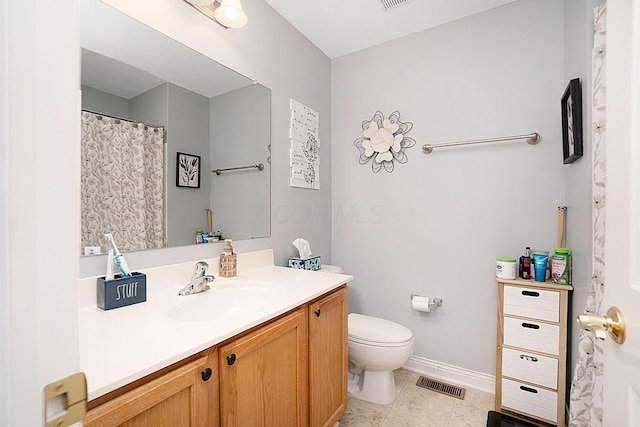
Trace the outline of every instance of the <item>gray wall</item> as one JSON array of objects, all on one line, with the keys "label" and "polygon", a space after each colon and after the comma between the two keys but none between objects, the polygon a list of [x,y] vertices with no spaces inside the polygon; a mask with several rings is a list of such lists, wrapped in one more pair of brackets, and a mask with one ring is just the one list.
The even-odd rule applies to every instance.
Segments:
[{"label": "gray wall", "polygon": [[[168,118],[167,133],[169,142],[167,160],[167,201],[168,199],[167,213],[169,220],[167,228],[168,242],[171,246],[195,243],[195,237],[196,229],[207,230],[207,220],[206,211],[210,206],[210,181],[209,172],[211,168],[209,157],[210,151],[209,128],[209,99],[203,96],[185,89],[173,84],[168,84]],[[176,187],[176,177],[177,152],[200,156],[200,188]]]},{"label": "gray wall", "polygon": [[[480,372],[494,375],[497,301],[495,278],[495,257],[518,257],[525,246],[553,251],[556,245],[557,207],[565,202],[565,188],[563,176],[559,100],[563,90],[563,4],[554,0],[523,0],[336,59],[332,63],[333,227],[332,232],[333,260],[356,278],[350,285],[349,310],[387,318],[410,327],[416,340],[414,355]],[[408,135],[418,143],[407,151],[408,163],[396,165],[394,172],[373,174],[370,165],[359,165],[354,140],[362,135],[361,121],[370,119],[378,109],[387,116],[398,109],[402,120],[414,123]],[[518,142],[437,149],[429,156],[421,153],[421,144],[524,134],[536,131],[542,135],[542,142],[534,147]],[[410,294],[444,298],[444,306],[426,315],[410,309]]]},{"label": "gray wall", "polygon": [[219,229],[225,238],[235,239],[239,236],[265,237],[270,235],[270,181],[271,167],[269,163],[270,130],[271,116],[264,111],[271,111],[270,90],[260,85],[255,84],[212,98],[210,102],[211,110],[211,161],[212,169],[238,167],[262,163],[265,170],[249,169],[225,172],[220,175],[210,173],[211,189],[211,206],[213,214],[214,231]]},{"label": "gray wall", "polygon": [[93,112],[97,112],[124,118],[129,117],[129,102],[127,99],[110,94],[87,86],[82,86],[82,108]]},{"label": "gray wall", "polygon": [[[238,30],[226,30],[202,15],[186,3],[173,0],[144,0],[133,2],[126,0],[105,0],[110,4],[126,13],[269,88],[272,92],[271,143],[271,238],[234,241],[234,248],[238,253],[273,247],[277,264],[285,266],[288,258],[298,254],[291,243],[298,237],[304,237],[311,243],[314,254],[322,255],[323,262],[331,262],[331,163],[330,60],[287,22],[265,2],[260,0],[243,0],[243,7],[251,20],[247,26]],[[320,112],[319,134],[321,141],[321,190],[308,190],[289,187],[289,101],[290,97]],[[126,255],[129,266],[135,269],[217,256],[224,249],[222,243],[153,250]],[[82,258],[80,262],[80,277],[104,274],[104,258],[98,256]],[[202,228],[206,227],[206,218],[203,211]],[[169,156],[169,166],[176,158]]]}]

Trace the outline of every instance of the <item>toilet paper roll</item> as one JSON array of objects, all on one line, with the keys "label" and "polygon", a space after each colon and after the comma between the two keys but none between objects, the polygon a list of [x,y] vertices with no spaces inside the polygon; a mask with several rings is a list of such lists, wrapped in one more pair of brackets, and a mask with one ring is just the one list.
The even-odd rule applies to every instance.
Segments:
[{"label": "toilet paper roll", "polygon": [[422,312],[430,312],[429,298],[427,297],[413,296],[412,299],[412,309]]}]

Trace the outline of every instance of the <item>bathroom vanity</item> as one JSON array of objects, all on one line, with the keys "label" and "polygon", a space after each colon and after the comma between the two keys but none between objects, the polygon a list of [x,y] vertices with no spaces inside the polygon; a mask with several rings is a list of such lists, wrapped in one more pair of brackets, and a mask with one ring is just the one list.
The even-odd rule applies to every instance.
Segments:
[{"label": "bathroom vanity", "polygon": [[567,373],[567,323],[570,292],[574,289],[568,285],[560,285],[547,281],[496,279],[498,286],[498,317],[496,365],[495,411],[519,414],[562,427],[566,425],[565,408]]},{"label": "bathroom vanity", "polygon": [[[81,363],[88,380],[89,410],[84,420],[86,426],[123,425],[224,426],[273,425],[308,426],[332,426],[346,409],[347,389],[347,283],[351,276],[306,271],[273,266],[271,250],[238,256],[239,276],[233,279],[215,279],[208,299],[215,297],[217,280],[222,299],[225,287],[247,283],[258,286],[262,283],[278,284],[282,291],[273,299],[262,296],[263,306],[222,319],[199,317],[198,310],[198,295],[174,298],[169,294],[180,287],[150,292],[147,303],[106,312],[88,306],[81,310]],[[188,305],[191,317],[185,322],[183,315],[171,318],[175,302]],[[169,277],[176,272],[145,271],[149,283],[160,277]],[[241,267],[262,265],[261,259],[271,261],[270,265],[243,271]],[[113,332],[124,323],[131,323],[131,328]],[[146,329],[147,336],[138,337],[138,333]],[[183,271],[189,266],[180,266],[177,270]]]}]

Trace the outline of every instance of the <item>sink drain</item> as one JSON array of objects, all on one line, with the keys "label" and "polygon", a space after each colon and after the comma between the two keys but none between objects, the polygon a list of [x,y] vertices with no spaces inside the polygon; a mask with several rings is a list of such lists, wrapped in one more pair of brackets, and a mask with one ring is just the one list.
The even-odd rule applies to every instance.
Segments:
[{"label": "sink drain", "polygon": [[426,377],[420,376],[416,384],[417,386],[441,393],[450,396],[463,400],[465,393],[465,389],[458,386],[453,385],[449,384]]}]

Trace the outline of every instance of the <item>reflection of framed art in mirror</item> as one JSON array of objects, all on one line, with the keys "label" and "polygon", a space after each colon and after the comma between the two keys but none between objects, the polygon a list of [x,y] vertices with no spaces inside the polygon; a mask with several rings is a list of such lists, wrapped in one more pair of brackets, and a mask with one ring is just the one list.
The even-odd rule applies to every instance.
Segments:
[{"label": "reflection of framed art in mirror", "polygon": [[201,160],[200,156],[178,152],[177,155],[176,178],[176,185],[179,187],[200,188],[200,170]]},{"label": "reflection of framed art in mirror", "polygon": [[581,89],[580,80],[577,78],[571,80],[564,93],[561,100],[563,141],[563,163],[568,164],[572,163],[583,155],[582,132],[582,110]]}]

